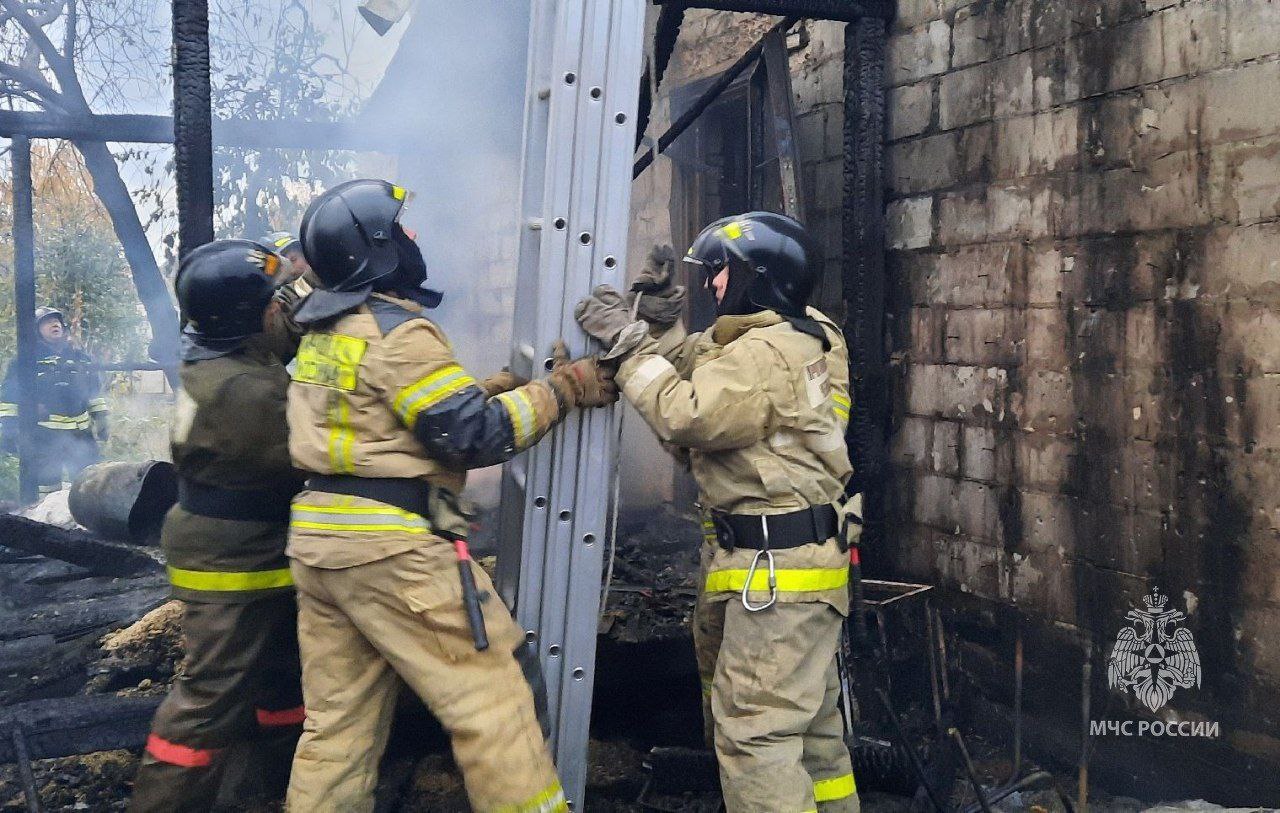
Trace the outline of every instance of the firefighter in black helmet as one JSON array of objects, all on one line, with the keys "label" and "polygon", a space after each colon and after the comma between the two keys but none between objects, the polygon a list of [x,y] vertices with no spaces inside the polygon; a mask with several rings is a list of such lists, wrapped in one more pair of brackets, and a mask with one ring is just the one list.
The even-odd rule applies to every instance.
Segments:
[{"label": "firefighter in black helmet", "polygon": [[[51,307],[40,307],[34,315],[37,330],[35,395],[37,435],[32,445],[34,473],[40,497],[61,489],[64,478],[69,482],[84,468],[99,460],[98,443],[107,441],[109,432],[108,411],[97,372],[92,369],[93,360],[72,342],[63,312]],[[0,389],[0,444],[8,451],[17,451],[19,381],[16,364],[11,364]]]},{"label": "firefighter in black helmet", "polygon": [[[468,469],[501,463],[533,445],[573,409],[616,401],[610,374],[588,359],[561,362],[545,379],[524,383],[509,376],[477,381],[459,364],[445,335],[423,310],[439,306],[442,294],[426,287],[427,270],[413,233],[400,223],[408,193],[385,181],[359,180],[337,186],[313,202],[303,219],[300,236],[307,258],[323,285],[304,300],[295,317],[305,328],[289,397],[290,448],[295,465],[308,473],[307,489],[294,499],[288,550],[299,594],[299,628],[308,723],[295,758],[287,803],[294,810],[372,811],[377,769],[401,677],[428,705],[447,729],[474,810],[567,811],[567,804],[536,719],[533,696],[513,653],[524,639],[485,573],[464,556],[470,514],[460,498]],[[458,560],[489,599],[471,607],[482,614],[489,645],[485,648],[468,621]]]},{"label": "firefighter in black helmet", "polygon": [[684,259],[698,269],[700,286],[715,297],[718,318],[707,332],[689,337],[676,319],[683,290],[673,285],[674,261],[656,251],[632,290],[643,292],[634,323],[627,298],[604,285],[578,306],[579,323],[622,361],[616,377],[625,395],[663,442],[687,451],[703,511],[700,591],[694,617],[695,651],[704,688],[704,721],[717,754],[727,813],[767,813],[814,810],[824,813],[857,813],[858,800],[840,715],[836,655],[843,617],[848,613],[849,551],[839,518],[849,509],[843,493],[852,471],[844,437],[849,416],[848,357],[840,329],[808,302],[818,276],[805,228],[788,216],[751,212],[713,222],[698,235]]},{"label": "firefighter in black helmet", "polygon": [[260,790],[268,796],[282,796],[294,746],[303,720],[296,636],[296,604],[285,552],[290,499],[303,485],[288,456],[285,408],[288,376],[277,348],[290,343],[272,335],[282,326],[280,286],[289,276],[288,264],[270,245],[246,240],[220,240],[195,249],[181,264],[175,286],[185,322],[177,413],[172,440],[172,457],[180,477],[179,501],[166,517],[161,536],[174,597],[185,602],[183,629],[186,649],[182,672],[154,718],[130,806],[131,811],[194,811],[210,809],[216,799],[225,748],[250,740],[261,752],[248,763],[260,772]]}]

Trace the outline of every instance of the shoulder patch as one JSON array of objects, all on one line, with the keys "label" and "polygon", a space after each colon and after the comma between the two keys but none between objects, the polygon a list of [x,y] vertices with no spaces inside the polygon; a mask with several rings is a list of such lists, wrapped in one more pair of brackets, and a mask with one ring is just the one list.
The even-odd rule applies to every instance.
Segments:
[{"label": "shoulder patch", "polygon": [[417,319],[427,319],[421,310],[412,310],[378,297],[371,297],[366,304],[373,316],[380,332],[384,336],[407,322]]}]

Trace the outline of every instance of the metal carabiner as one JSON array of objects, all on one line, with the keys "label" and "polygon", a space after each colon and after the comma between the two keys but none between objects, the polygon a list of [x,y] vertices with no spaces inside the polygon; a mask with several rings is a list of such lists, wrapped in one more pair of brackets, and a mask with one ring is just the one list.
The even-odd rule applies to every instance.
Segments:
[{"label": "metal carabiner", "polygon": [[[777,584],[774,554],[769,548],[769,535],[766,517],[761,516],[764,542],[762,549],[757,551],[747,572],[741,595],[741,602],[746,610],[753,613],[765,610],[773,606],[777,600]],[[761,605],[753,605],[748,598],[761,555],[767,557],[769,597],[768,601]]]}]

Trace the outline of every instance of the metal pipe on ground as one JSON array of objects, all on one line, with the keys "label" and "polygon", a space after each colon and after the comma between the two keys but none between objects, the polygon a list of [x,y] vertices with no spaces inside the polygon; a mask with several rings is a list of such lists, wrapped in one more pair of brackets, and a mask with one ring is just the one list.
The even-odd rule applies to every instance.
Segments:
[{"label": "metal pipe on ground", "polygon": [[176,503],[178,492],[177,476],[173,465],[164,461],[149,460],[140,463],[128,462],[105,462],[88,467],[77,476],[71,487],[68,502],[71,513],[76,522],[105,539],[132,542],[136,544],[156,544],[166,512]]},{"label": "metal pipe on ground", "polygon": [[733,82],[745,69],[755,63],[760,56],[770,35],[777,32],[785,33],[798,21],[799,17],[787,17],[772,28],[754,45],[718,77],[714,83],[660,136],[655,146],[638,159],[634,164],[632,178],[636,178],[690,126]]}]

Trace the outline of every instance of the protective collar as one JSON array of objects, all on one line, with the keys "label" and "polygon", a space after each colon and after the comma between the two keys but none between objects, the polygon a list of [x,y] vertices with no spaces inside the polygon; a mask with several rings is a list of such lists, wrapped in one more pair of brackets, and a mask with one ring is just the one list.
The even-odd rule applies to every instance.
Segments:
[{"label": "protective collar", "polygon": [[248,338],[208,340],[200,337],[188,328],[184,328],[181,337],[181,350],[180,357],[182,361],[189,362],[209,360],[229,355],[241,349]]},{"label": "protective collar", "polygon": [[752,329],[774,326],[785,321],[798,331],[821,340],[825,352],[831,349],[830,339],[822,325],[815,319],[808,315],[801,317],[783,315],[771,310],[763,310],[753,314],[720,316],[715,322],[712,331],[713,340],[722,346],[727,345]]},{"label": "protective collar", "polygon": [[293,314],[294,320],[301,325],[314,324],[337,316],[355,309],[365,302],[373,291],[372,283],[352,291],[335,291],[323,288],[314,289],[302,302]]}]

